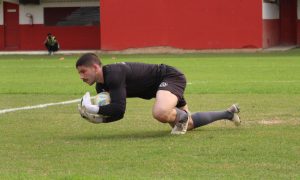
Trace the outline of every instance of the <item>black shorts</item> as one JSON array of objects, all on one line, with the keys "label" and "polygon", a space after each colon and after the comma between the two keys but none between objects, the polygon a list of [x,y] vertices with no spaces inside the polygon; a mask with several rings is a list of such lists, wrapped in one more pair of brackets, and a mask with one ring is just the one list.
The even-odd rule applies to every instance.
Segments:
[{"label": "black shorts", "polygon": [[59,44],[57,43],[53,44],[55,45],[51,45],[45,44],[45,45],[48,50],[48,51],[52,51],[55,52],[59,50]]},{"label": "black shorts", "polygon": [[178,70],[175,68],[170,66],[164,65],[165,67],[165,72],[162,78],[162,80],[159,86],[158,90],[166,90],[177,96],[178,100],[176,107],[182,107],[186,105],[187,104],[184,98],[184,92],[186,85],[186,79],[183,73],[182,73]]}]

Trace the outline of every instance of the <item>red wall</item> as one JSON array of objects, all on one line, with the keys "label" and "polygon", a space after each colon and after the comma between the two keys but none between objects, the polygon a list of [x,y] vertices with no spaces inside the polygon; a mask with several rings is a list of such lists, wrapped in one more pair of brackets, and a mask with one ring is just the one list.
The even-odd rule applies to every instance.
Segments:
[{"label": "red wall", "polygon": [[[50,26],[38,25],[34,25],[20,25],[20,50],[44,50],[45,48],[43,43],[46,37],[48,32],[50,32],[55,35],[59,42],[62,50],[68,50],[89,49],[100,49],[100,41],[99,43],[100,35],[100,26],[76,26],[78,27],[70,26],[62,26],[58,27]],[[4,36],[4,32],[0,25],[0,49],[4,50]]]},{"label": "red wall", "polygon": [[280,20],[278,19],[274,19],[270,20],[263,20],[263,48],[266,48],[278,45],[280,44]]},{"label": "red wall", "polygon": [[101,24],[101,48],[104,50],[117,50],[129,48],[156,46],[169,46],[186,49],[229,48],[246,48],[251,47],[258,48],[262,47],[262,0],[217,0],[217,1],[191,0],[186,1],[178,0],[100,0]]},{"label": "red wall", "polygon": [[297,25],[297,45],[299,45],[300,47],[300,21],[298,18]]},{"label": "red wall", "polygon": [[44,49],[43,43],[45,39],[48,32],[50,32],[55,35],[59,42],[61,49],[65,50],[88,49],[100,49],[99,34],[100,30],[99,26],[79,26],[75,27],[70,26],[52,27],[54,26],[34,25],[35,26],[27,25],[22,25],[20,28],[21,45],[21,49],[24,50],[40,49]]},{"label": "red wall", "polygon": [[0,50],[4,48],[4,26],[2,25],[0,25]]}]

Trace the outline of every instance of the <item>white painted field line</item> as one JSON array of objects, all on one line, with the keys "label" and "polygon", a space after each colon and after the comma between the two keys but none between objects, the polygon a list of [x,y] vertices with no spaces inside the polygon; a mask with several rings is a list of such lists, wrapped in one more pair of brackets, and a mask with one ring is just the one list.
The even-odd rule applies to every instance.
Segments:
[{"label": "white painted field line", "polygon": [[77,99],[68,101],[53,103],[41,104],[33,106],[28,106],[16,108],[6,109],[0,110],[0,114],[5,114],[5,113],[17,111],[24,110],[36,109],[49,107],[50,106],[62,105],[76,103],[81,101],[81,99]]}]

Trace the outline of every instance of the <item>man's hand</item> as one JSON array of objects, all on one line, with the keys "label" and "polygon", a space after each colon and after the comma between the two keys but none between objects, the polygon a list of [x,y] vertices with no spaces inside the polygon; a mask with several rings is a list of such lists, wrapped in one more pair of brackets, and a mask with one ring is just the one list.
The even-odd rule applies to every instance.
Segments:
[{"label": "man's hand", "polygon": [[105,118],[97,114],[92,114],[87,112],[85,107],[84,107],[80,104],[78,104],[78,110],[82,118],[83,118],[92,123],[103,123],[105,120]]},{"label": "man's hand", "polygon": [[78,104],[78,110],[82,118],[87,119],[88,117],[87,112],[86,114],[85,108],[83,108],[81,104]]}]

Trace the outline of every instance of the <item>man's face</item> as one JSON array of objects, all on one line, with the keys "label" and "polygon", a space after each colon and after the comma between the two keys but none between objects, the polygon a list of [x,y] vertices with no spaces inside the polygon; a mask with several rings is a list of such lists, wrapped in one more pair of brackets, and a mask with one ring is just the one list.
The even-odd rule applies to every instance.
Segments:
[{"label": "man's face", "polygon": [[93,64],[92,66],[78,66],[77,69],[80,76],[80,80],[81,79],[86,83],[90,85],[93,85],[96,81],[96,66],[95,68]]}]

